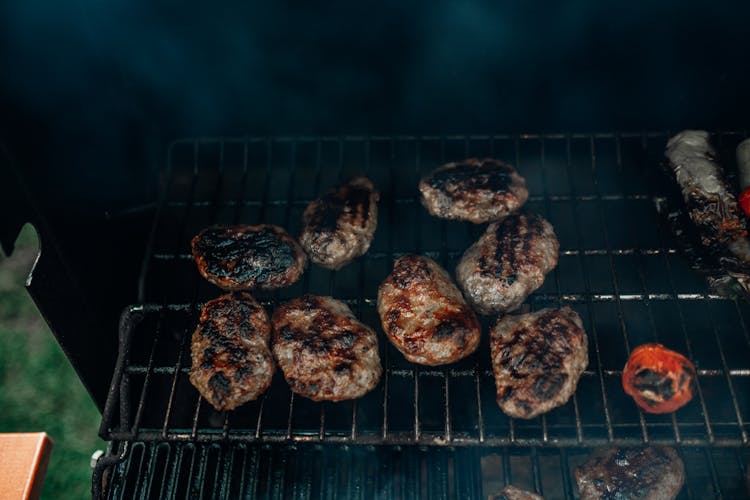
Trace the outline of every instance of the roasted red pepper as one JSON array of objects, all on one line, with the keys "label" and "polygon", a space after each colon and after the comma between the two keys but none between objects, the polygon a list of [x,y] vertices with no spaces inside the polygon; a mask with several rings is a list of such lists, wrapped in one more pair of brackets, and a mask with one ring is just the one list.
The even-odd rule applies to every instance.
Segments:
[{"label": "roasted red pepper", "polygon": [[742,209],[746,216],[750,217],[750,187],[746,187],[743,191],[739,197],[739,203]]},{"label": "roasted red pepper", "polygon": [[625,392],[633,398],[638,406],[646,412],[658,414],[673,412],[685,405],[692,399],[696,386],[697,374],[694,366],[686,357],[659,344],[649,343],[640,346],[633,350],[623,370],[622,381]]}]

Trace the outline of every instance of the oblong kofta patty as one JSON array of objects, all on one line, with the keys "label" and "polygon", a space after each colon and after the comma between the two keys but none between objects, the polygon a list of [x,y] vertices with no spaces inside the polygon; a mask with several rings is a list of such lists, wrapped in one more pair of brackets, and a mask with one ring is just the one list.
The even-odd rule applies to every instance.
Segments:
[{"label": "oblong kofta patty", "polygon": [[377,306],[383,328],[392,344],[411,362],[427,365],[439,365],[455,362],[473,353],[479,345],[481,330],[477,316],[466,302],[446,271],[430,258],[416,255],[407,255],[395,260],[392,272],[379,286]]},{"label": "oblong kofta patty", "polygon": [[315,401],[336,401],[359,398],[374,388],[380,379],[382,369],[378,351],[377,336],[371,328],[357,320],[347,305],[330,297],[324,297],[308,294],[280,305],[272,314],[273,336],[273,353],[292,391]]},{"label": "oblong kofta patty", "polygon": [[283,229],[275,225],[264,224],[260,225],[214,226],[206,228],[193,238],[191,243],[193,256],[201,275],[210,282],[225,290],[264,289],[274,289],[291,285],[299,279],[306,269],[307,257],[297,242]]},{"label": "oblong kofta patty", "polygon": [[213,407],[220,411],[233,409],[246,402],[256,399],[270,386],[275,367],[268,345],[271,327],[268,316],[264,309],[248,292],[238,292],[221,296],[206,303],[202,309],[198,325],[191,338],[191,353],[192,365],[189,377],[190,381]]}]

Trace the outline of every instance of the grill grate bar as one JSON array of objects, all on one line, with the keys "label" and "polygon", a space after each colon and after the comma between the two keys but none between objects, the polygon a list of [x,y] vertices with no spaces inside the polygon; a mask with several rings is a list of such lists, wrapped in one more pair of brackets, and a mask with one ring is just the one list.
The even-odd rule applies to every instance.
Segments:
[{"label": "grill grate bar", "polygon": [[707,463],[711,478],[712,484],[712,488],[717,498],[723,498],[723,494],[719,479],[718,478],[715,461],[711,452],[711,449],[705,446],[702,450]]},{"label": "grill grate bar", "polygon": [[[421,367],[416,364],[413,371],[414,377],[414,391],[413,389],[414,400],[413,404],[414,410],[414,436],[415,440],[419,441],[421,437],[421,424],[419,412],[419,401],[420,377]],[[415,224],[415,232],[417,236],[415,243],[415,253],[421,254],[421,223],[420,225],[422,213],[420,212],[416,215]],[[415,146],[415,177],[419,179],[421,171],[421,139],[417,139]],[[415,192],[414,206],[418,206],[419,200],[418,196]]]},{"label": "grill grate bar", "polygon": [[[161,325],[162,321],[158,322],[148,361],[145,373],[144,386],[138,404],[132,428],[134,432],[140,427],[141,420],[143,415],[143,411],[145,406],[145,400],[147,391],[146,389],[149,385],[153,372],[157,347],[162,331]],[[164,314],[160,312],[162,320]]]},{"label": "grill grate bar", "polygon": [[[586,256],[605,255],[610,255],[623,256],[641,254],[645,255],[676,254],[679,252],[675,248],[662,249],[616,248],[611,250],[605,249],[586,249],[582,250],[574,249],[561,249],[558,255],[565,256],[577,256],[581,253]],[[156,260],[166,261],[175,260],[180,260],[193,261],[193,256],[189,253],[154,253],[152,257]],[[432,250],[423,250],[422,254],[430,257],[434,259],[439,259],[445,256],[454,259],[463,255],[463,251],[445,251],[444,255],[442,249],[438,251]],[[391,255],[386,252],[369,252],[361,258],[364,260],[373,260],[388,259]],[[393,255],[399,257],[413,252],[394,252]]]},{"label": "grill grate bar", "polygon": [[[650,299],[644,301],[646,307],[649,323],[655,342],[661,343],[659,333],[657,327]],[[644,293],[647,297],[650,295],[643,269],[645,264],[643,258],[643,253],[639,251],[638,256],[640,264],[637,269],[638,278]],[[672,413],[671,418],[673,429],[673,433],[675,437],[675,442],[679,444],[682,440],[677,418],[676,413]],[[622,164],[620,141],[618,139],[617,144],[617,157],[618,167]],[[640,236],[636,232],[636,245],[640,247]],[[642,421],[643,419],[643,412],[639,409]],[[659,233],[661,237],[661,231]],[[667,258],[665,254],[665,259]]]},{"label": "grill grate bar", "polygon": [[[601,188],[597,168],[596,158],[597,158],[595,139],[591,136],[589,143],[591,162],[592,179],[599,197],[597,205],[599,218],[602,226],[603,237],[607,251],[610,275],[614,292],[615,302],[620,330],[623,340],[625,349],[628,354],[631,352],[630,342],[624,316],[620,295],[618,282],[611,250],[609,232],[607,228],[607,222],[604,207],[601,200]],[[638,407],[638,416],[644,443],[649,443],[649,438],[648,431],[644,415],[642,410]],[[615,141],[616,152],[620,150],[618,146],[620,138],[616,136]],[[648,308],[648,295],[646,292],[644,302]]]},{"label": "grill grate bar", "polygon": [[[291,166],[290,179],[288,184],[287,199],[292,199],[296,183],[295,183],[297,167],[297,142],[293,141],[291,144]],[[294,407],[295,393],[290,391],[289,405],[287,425],[287,436],[291,438],[293,429]],[[291,216],[291,204],[287,204],[285,208],[284,221],[284,227],[289,227],[289,224]],[[275,291],[274,295],[277,302],[279,302],[280,293]],[[305,277],[306,281],[309,280],[309,277]]]},{"label": "grill grate bar", "polygon": [[[187,326],[180,342],[180,346],[175,370],[172,379],[165,416],[163,421],[162,432],[163,439],[168,435],[169,423],[174,407],[175,396],[179,377],[183,361],[183,355],[189,334],[189,326]],[[198,181],[198,166],[199,143],[197,140],[193,145],[193,169],[188,196],[188,200],[193,201]],[[192,207],[189,203],[182,214],[177,240],[174,245],[179,245],[186,235],[188,221]],[[193,279],[193,289],[191,307],[192,314],[190,315],[193,320],[197,320],[198,317],[196,304],[197,302],[197,290],[200,277],[196,275]],[[163,302],[168,304],[168,298],[165,293],[163,297]],[[170,179],[173,175],[173,171],[170,167],[169,171]],[[143,392],[145,393],[147,388],[144,384]]]},{"label": "grill grate bar", "polygon": [[[265,142],[265,171],[262,195],[263,203],[260,208],[259,219],[260,221],[266,220],[265,215],[267,208],[267,203],[269,196],[269,190],[272,168],[272,143],[270,139],[266,137]],[[260,399],[260,405],[256,421],[255,437],[257,439],[262,436],[264,411],[267,398],[267,393],[264,393]]]},{"label": "grill grate bar", "polygon": [[[549,190],[544,139],[539,139],[539,145],[540,155],[539,160],[543,191],[545,201],[544,205],[545,217],[548,221],[551,221],[553,212],[549,198]],[[575,391],[572,396],[577,432],[578,441],[582,443],[583,437],[579,410],[578,407],[578,399]],[[560,270],[556,267],[553,272],[555,288],[555,292],[557,296],[556,304],[557,308],[562,306],[562,290],[560,278]],[[542,441],[546,444],[549,440],[549,434],[547,426],[547,418],[545,413],[541,416],[542,422]],[[520,157],[516,160],[520,162]]]},{"label": "grill grate bar", "polygon": [[[158,441],[167,440],[171,442],[212,443],[219,441],[233,443],[261,442],[244,433],[230,433],[225,440],[220,433],[200,433],[194,438],[188,428],[183,434],[177,429],[163,439],[161,433],[144,430],[139,433],[138,439],[145,441]],[[557,448],[563,447],[572,448],[606,446],[614,445],[621,446],[640,446],[644,444],[640,436],[636,437],[616,438],[613,442],[605,437],[588,436],[583,444],[578,443],[577,438],[553,438],[548,443]],[[326,435],[324,440],[315,434],[311,435],[294,434],[290,440],[286,436],[286,432],[278,434],[264,433],[262,443],[288,443],[305,444],[318,443],[348,445],[354,444],[348,435]],[[413,430],[405,433],[393,431],[389,433],[388,445],[405,446],[411,445],[428,446],[444,446],[444,439],[442,433],[423,433],[419,441],[414,441]],[[537,438],[516,437],[512,442],[506,437],[493,437],[485,438],[484,446],[502,446],[527,447],[539,445],[541,441]],[[711,446],[724,448],[737,446],[738,440],[733,438],[718,438],[711,444],[704,438],[684,437],[681,446]],[[475,438],[454,435],[450,446],[465,448],[474,448],[478,443]],[[384,444],[379,436],[360,434],[356,444],[377,446]],[[639,432],[639,424],[619,424],[614,427],[630,434]],[[649,445],[675,445],[673,438],[652,437]],[[108,437],[114,440],[134,440],[134,436],[127,432],[114,432]],[[717,423],[716,428],[736,429],[736,422]],[[592,431],[606,431],[605,425],[585,425]],[[671,430],[671,423],[651,424],[654,429],[662,428]],[[568,426],[557,430],[573,430],[574,426]]]},{"label": "grill grate bar", "polygon": [[[728,299],[717,295],[694,293],[653,293],[648,295],[640,293],[632,294],[622,294],[618,297],[612,294],[562,294],[562,295],[539,293],[527,298],[530,303],[540,303],[559,302],[563,303],[614,302],[617,298],[621,301],[631,301],[642,302],[646,300],[655,301],[697,301],[701,302],[716,301],[722,302]],[[166,305],[150,304],[142,304],[153,310],[186,311],[195,310],[199,311],[204,303],[175,303]],[[356,307],[359,302],[371,307],[375,307],[377,303],[377,297],[358,298],[354,297],[338,297],[337,300]],[[267,307],[274,307],[280,302],[276,300],[263,299],[258,302]]]},{"label": "grill grate bar", "polygon": [[[360,259],[358,264],[359,266],[359,276],[358,299],[356,308],[357,318],[362,318],[364,310],[363,307],[364,303],[363,299],[366,294],[365,271],[365,259]],[[358,409],[359,405],[358,400],[352,400],[352,412],[351,435],[352,440],[356,442],[358,430]],[[371,162],[370,158],[371,156],[370,141],[366,140],[364,147],[364,154],[363,163],[365,176],[369,176],[370,172]]]},{"label": "grill grate bar", "polygon": [[712,329],[714,338],[717,345],[722,366],[730,395],[733,408],[737,421],[743,445],[744,444],[748,444],[748,434],[744,427],[744,423],[737,396],[731,376],[729,374],[729,369],[726,358],[718,332],[714,318],[715,316],[709,303],[706,303],[706,307],[713,326]]},{"label": "grill grate bar", "polygon": [[[604,416],[606,424],[608,440],[613,442],[614,436],[608,404],[607,392],[605,387],[601,357],[599,346],[599,339],[594,315],[591,285],[591,280],[585,260],[579,253],[580,264],[582,271],[584,284],[586,291],[587,307],[589,319],[591,326],[591,336],[594,341],[595,353],[600,389],[603,405]],[[566,141],[566,167],[568,175],[570,192],[575,194],[575,186],[573,182],[571,140],[569,137]],[[577,203],[574,203],[572,208],[575,220],[576,235],[579,249],[583,250],[583,236],[578,212],[579,208]],[[576,417],[579,418],[581,414],[576,413]]]},{"label": "grill grate bar", "polygon": [[[227,144],[255,144],[270,141],[277,144],[281,144],[293,142],[304,143],[310,143],[319,141],[324,143],[353,142],[360,142],[368,140],[375,142],[413,142],[418,140],[427,141],[438,141],[442,139],[448,141],[463,141],[467,139],[474,141],[488,141],[492,142],[513,140],[520,137],[524,141],[543,139],[564,141],[568,139],[588,139],[592,137],[596,139],[634,138],[638,139],[643,137],[666,139],[673,134],[669,131],[647,131],[643,132],[607,132],[543,133],[513,134],[474,134],[420,135],[409,134],[387,135],[359,135],[355,134],[345,135],[306,135],[263,137],[257,136],[241,136],[233,137],[209,136],[179,139],[172,143],[176,146],[195,142],[202,143],[215,143],[222,140]],[[746,135],[744,131],[728,130],[716,131],[717,136],[735,136],[742,137]]]},{"label": "grill grate bar", "polygon": [[563,487],[564,494],[566,499],[571,498],[575,498],[573,491],[573,482],[571,479],[571,470],[568,458],[568,451],[564,448],[560,450],[561,468],[561,473],[562,477]]},{"label": "grill grate bar", "polygon": [[531,449],[531,470],[532,474],[533,488],[534,492],[540,495],[544,495],[542,483],[541,472],[541,467],[538,452],[536,447]]},{"label": "grill grate bar", "polygon": [[[696,369],[697,374],[701,377],[725,377],[727,373],[732,377],[750,377],[750,369],[730,369],[726,372],[722,369]],[[447,373],[450,378],[468,377],[472,377],[476,374],[474,369],[458,370],[449,370],[446,372],[442,370],[430,370],[422,369],[419,376],[426,377],[444,378]],[[398,377],[413,378],[414,374],[412,369],[388,369],[383,372]],[[165,375],[174,374],[176,369],[174,366],[156,366],[152,368],[151,373]],[[145,374],[149,372],[148,367],[144,366],[129,366],[124,371],[129,374]],[[620,377],[622,374],[622,370],[602,370],[603,375],[610,377]],[[493,372],[489,369],[480,369],[479,374],[485,377],[493,377]],[[598,376],[598,371],[585,370],[582,374],[583,377],[589,377]],[[190,367],[181,367],[178,371],[186,374],[190,372]]]},{"label": "grill grate bar", "polygon": [[[446,441],[450,442],[452,438],[451,411],[450,394],[449,367],[443,366],[442,370],[444,381],[444,419],[445,423],[444,432]],[[449,269],[447,242],[448,238],[447,223],[445,220],[441,220],[440,225],[441,238],[440,249],[440,263],[443,268]],[[441,165],[445,163],[445,140],[441,138],[440,145],[440,154],[439,156]],[[470,147],[468,137],[464,141],[464,157],[469,157]]]},{"label": "grill grate bar", "polygon": [[[279,199],[269,200],[265,202],[256,200],[244,200],[236,201],[232,200],[220,201],[216,203],[208,200],[198,200],[193,202],[192,206],[197,208],[206,207],[214,207],[225,208],[234,207],[239,210],[245,207],[256,207],[267,206],[271,207],[286,206],[305,207],[313,200],[312,198],[296,199]],[[599,198],[593,195],[579,195],[575,196],[561,195],[551,195],[547,198],[531,195],[527,198],[529,202],[568,202],[572,201],[587,202],[596,202]],[[609,194],[605,194],[600,198],[605,201],[641,201],[649,199],[648,195],[642,194],[631,194],[625,195]],[[189,203],[177,200],[169,200],[164,205],[169,208],[185,208]],[[411,205],[415,202],[412,196],[405,198],[396,198],[391,201],[397,205]]]},{"label": "grill grate bar", "polygon": [[750,348],[750,333],[748,330],[747,324],[745,320],[744,315],[741,310],[739,305],[739,301],[737,298],[734,302],[735,309],[738,317],[738,319],[742,329],[747,346]]}]

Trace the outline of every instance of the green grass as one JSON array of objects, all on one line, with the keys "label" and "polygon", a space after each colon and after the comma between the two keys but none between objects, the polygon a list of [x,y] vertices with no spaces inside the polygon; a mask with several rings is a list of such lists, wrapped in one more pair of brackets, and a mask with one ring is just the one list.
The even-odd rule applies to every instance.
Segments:
[{"label": "green grass", "polygon": [[88,394],[23,286],[36,254],[37,242],[33,228],[26,226],[20,235],[13,256],[7,259],[0,251],[0,432],[47,432],[55,443],[42,494],[42,498],[90,498],[91,473],[90,456],[95,449],[104,449],[105,443],[97,438],[100,416]]}]

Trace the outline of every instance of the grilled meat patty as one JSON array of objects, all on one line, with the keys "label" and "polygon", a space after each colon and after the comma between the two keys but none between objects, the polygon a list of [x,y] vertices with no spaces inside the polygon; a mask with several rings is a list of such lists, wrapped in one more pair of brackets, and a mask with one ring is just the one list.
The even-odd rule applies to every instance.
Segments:
[{"label": "grilled meat patty", "polygon": [[378,292],[378,310],[384,331],[397,349],[411,362],[427,365],[440,365],[454,362],[467,356],[475,351],[479,344],[481,332],[477,316],[468,305],[446,271],[430,258],[416,255],[408,255],[395,260],[393,271],[380,286]]},{"label": "grilled meat patty", "polygon": [[374,388],[381,377],[382,369],[378,351],[377,336],[371,328],[358,321],[347,305],[330,297],[322,297],[308,294],[281,305],[275,310],[272,317],[273,331],[273,353],[292,391],[315,401],[337,401],[359,398]]},{"label": "grilled meat patty", "polygon": [[684,484],[685,477],[684,464],[673,448],[658,446],[635,448],[606,448],[597,450],[586,462],[576,469],[575,474],[581,500],[606,499],[651,500],[666,500],[676,498]]},{"label": "grilled meat patty", "polygon": [[479,313],[486,315],[512,311],[520,306],[530,293],[537,289],[543,284],[546,274],[557,265],[559,245],[552,226],[544,218],[537,214],[518,213],[512,215],[501,221],[490,224],[479,240],[466,250],[457,267],[456,272],[457,281],[469,301]]},{"label": "grilled meat patty", "polygon": [[579,315],[567,306],[557,309],[549,308],[528,314],[507,316],[500,319],[492,329],[490,335],[491,358],[497,391],[497,401],[503,412],[512,417],[529,419],[565,404],[575,391],[578,380],[588,363],[587,338]]},{"label": "grilled meat patty", "polygon": [[275,289],[291,285],[299,279],[306,269],[307,257],[297,242],[283,229],[274,225],[265,224],[261,225],[215,226],[206,228],[192,239],[192,252],[200,273],[207,280],[217,286],[226,290],[261,289]]},{"label": "grilled meat patty", "polygon": [[508,485],[497,494],[490,497],[490,500],[544,500],[542,496],[536,494],[516,487],[511,485]]},{"label": "grilled meat patty", "polygon": [[236,292],[219,297],[208,302],[202,308],[198,325],[192,336],[191,347],[192,366],[189,377],[190,381],[210,404],[219,411],[234,409],[246,402],[255,400],[270,386],[275,367],[268,345],[271,327],[267,312],[248,292]]},{"label": "grilled meat patty", "polygon": [[303,214],[303,228],[300,237],[300,243],[314,263],[330,269],[338,269],[367,252],[372,241],[377,225],[377,202],[380,196],[370,180],[364,177],[355,177],[331,190],[322,197],[310,202]]},{"label": "grilled meat patty", "polygon": [[448,163],[436,169],[421,179],[419,185],[422,203],[431,215],[447,219],[466,220],[475,223],[482,223],[501,219],[520,208],[526,201],[528,196],[524,178],[520,176],[512,166],[490,158],[480,159],[473,158],[458,162]]}]

